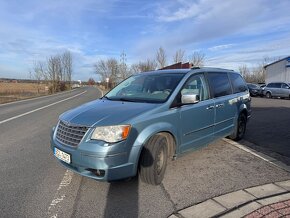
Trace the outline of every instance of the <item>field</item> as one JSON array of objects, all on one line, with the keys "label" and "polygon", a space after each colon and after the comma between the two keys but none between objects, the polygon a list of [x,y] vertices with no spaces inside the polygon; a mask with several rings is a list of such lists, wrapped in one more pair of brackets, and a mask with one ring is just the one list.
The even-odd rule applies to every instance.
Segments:
[{"label": "field", "polygon": [[27,83],[17,83],[9,82],[11,83],[1,82],[0,85],[0,104],[14,101],[19,100],[35,97],[45,95],[49,94],[45,84]]}]

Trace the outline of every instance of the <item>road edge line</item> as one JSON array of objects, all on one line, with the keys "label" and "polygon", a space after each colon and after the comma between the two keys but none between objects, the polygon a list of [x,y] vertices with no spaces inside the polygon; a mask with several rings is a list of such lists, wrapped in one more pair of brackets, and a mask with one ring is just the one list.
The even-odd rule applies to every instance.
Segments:
[{"label": "road edge line", "polygon": [[82,92],[78,94],[65,99],[63,99],[59,101],[52,103],[42,107],[38,108],[35,109],[19,115],[13,117],[0,121],[0,125],[2,124],[10,121],[21,117],[32,113],[38,111],[49,107],[65,101],[72,99],[81,95],[87,92],[88,91],[83,91],[85,92]]}]

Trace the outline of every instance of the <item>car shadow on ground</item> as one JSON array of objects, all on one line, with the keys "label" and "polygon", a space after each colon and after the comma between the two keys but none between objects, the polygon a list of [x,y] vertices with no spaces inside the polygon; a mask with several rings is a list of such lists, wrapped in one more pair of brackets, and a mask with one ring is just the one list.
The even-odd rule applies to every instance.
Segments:
[{"label": "car shadow on ground", "polygon": [[138,198],[139,184],[138,177],[135,177],[128,181],[120,181],[112,182],[110,185],[107,196],[107,200],[104,215],[105,218],[118,217],[138,217],[139,208],[138,207]]},{"label": "car shadow on ground", "polygon": [[252,116],[250,120],[247,125],[246,133],[244,139],[238,142],[253,149],[265,154],[282,162],[290,166],[290,148],[289,150],[290,142],[290,107],[253,107],[253,111]]}]

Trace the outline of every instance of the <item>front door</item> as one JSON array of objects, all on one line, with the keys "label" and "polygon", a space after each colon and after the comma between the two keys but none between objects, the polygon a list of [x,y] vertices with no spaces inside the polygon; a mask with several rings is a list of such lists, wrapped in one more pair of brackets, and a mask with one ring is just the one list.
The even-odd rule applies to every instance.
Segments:
[{"label": "front door", "polygon": [[199,102],[193,104],[183,105],[180,109],[180,123],[179,123],[181,135],[181,144],[179,152],[181,153],[198,148],[199,147],[207,144],[213,140],[214,116],[215,111],[214,102],[212,99],[209,99],[209,93],[207,85],[203,74],[198,74],[190,77],[187,81],[183,87],[180,92],[180,96],[184,94],[197,94],[199,97]]}]

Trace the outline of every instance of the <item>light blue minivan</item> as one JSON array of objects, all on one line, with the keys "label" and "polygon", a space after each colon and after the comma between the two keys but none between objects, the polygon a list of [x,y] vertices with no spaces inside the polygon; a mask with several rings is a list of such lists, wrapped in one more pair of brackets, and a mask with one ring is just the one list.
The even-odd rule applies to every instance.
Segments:
[{"label": "light blue minivan", "polygon": [[66,112],[59,117],[59,122],[52,131],[51,138],[51,147],[56,157],[64,166],[73,171],[87,177],[102,181],[109,181],[122,179],[135,176],[138,172],[143,181],[150,184],[157,185],[161,183],[166,169],[168,159],[175,159],[184,154],[206,145],[215,140],[224,137],[229,137],[234,140],[239,140],[244,136],[247,122],[251,114],[249,91],[245,82],[239,73],[230,70],[215,68],[193,68],[189,69],[160,70],[138,74],[126,79],[100,99],[88,103]]}]

